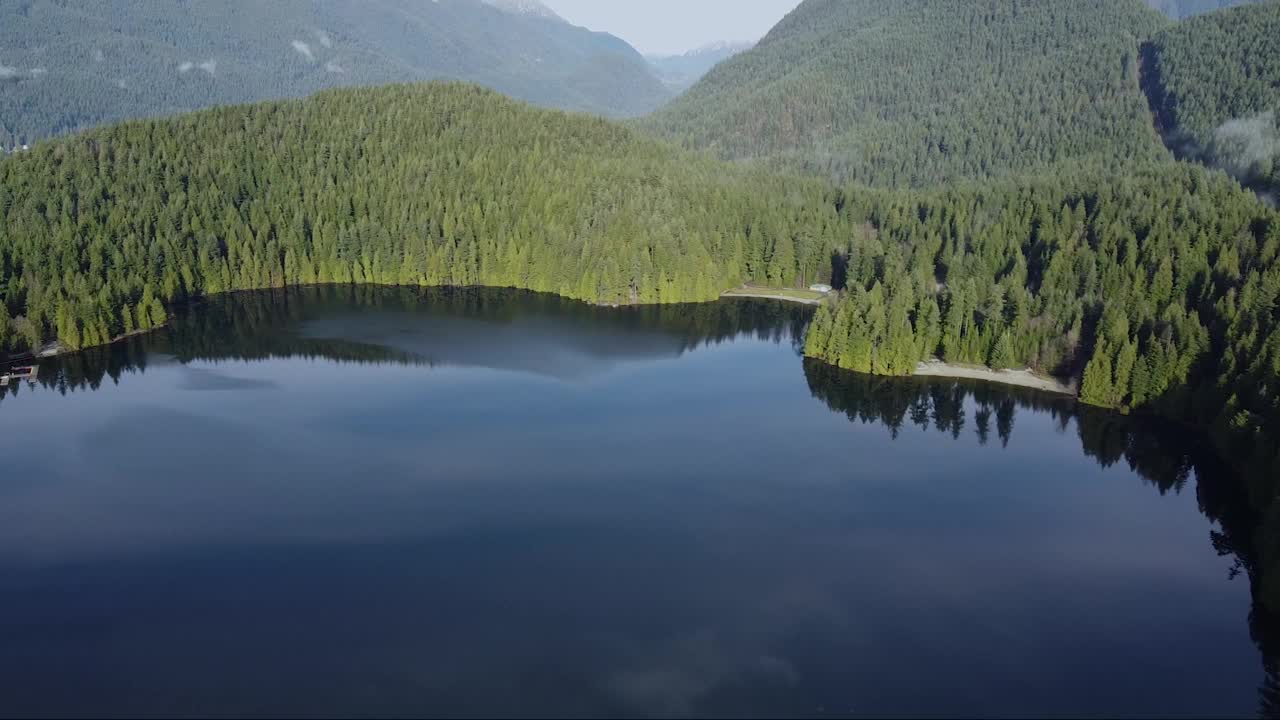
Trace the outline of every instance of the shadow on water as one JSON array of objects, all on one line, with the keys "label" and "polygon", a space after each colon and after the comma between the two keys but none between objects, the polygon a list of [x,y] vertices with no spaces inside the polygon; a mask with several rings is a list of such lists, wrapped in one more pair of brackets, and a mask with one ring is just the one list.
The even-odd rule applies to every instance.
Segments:
[{"label": "shadow on water", "polygon": [[[790,346],[798,353],[812,309],[783,303],[743,300],[696,305],[608,309],[521,291],[465,289],[397,289],[341,286],[227,295],[178,311],[169,326],[149,335],[43,363],[35,391],[86,392],[134,373],[146,373],[149,363],[314,358],[345,364],[488,367],[570,379],[588,375],[622,362],[665,358],[746,335]],[[1074,427],[1083,452],[1105,468],[1122,463],[1162,494],[1194,490],[1200,511],[1216,526],[1207,538],[1220,555],[1234,558],[1233,575],[1246,575],[1254,589],[1261,586],[1255,540],[1261,520],[1250,508],[1239,481],[1205,444],[1169,426],[1083,407],[1067,399],[1030,390],[971,381],[915,378],[893,379],[859,375],[805,359],[802,369],[812,396],[853,423],[882,426],[896,440],[908,427],[959,437],[970,432],[993,453],[1016,442],[1019,410],[1049,414],[1064,433]],[[1275,622],[1255,600],[1249,621],[1251,635],[1263,657],[1264,680],[1259,690],[1259,715],[1280,718],[1280,653]],[[0,413],[5,395],[32,391],[23,383],[0,389]],[[527,350],[519,354],[503,353],[504,346],[517,341]]]}]

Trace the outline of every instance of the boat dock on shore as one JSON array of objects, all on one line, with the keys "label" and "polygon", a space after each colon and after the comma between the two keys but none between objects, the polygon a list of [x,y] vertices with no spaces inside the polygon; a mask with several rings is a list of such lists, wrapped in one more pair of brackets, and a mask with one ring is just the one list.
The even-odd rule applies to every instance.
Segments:
[{"label": "boat dock on shore", "polygon": [[37,380],[38,366],[33,363],[30,364],[15,364],[8,367],[0,368],[0,387],[26,380],[33,383]]}]

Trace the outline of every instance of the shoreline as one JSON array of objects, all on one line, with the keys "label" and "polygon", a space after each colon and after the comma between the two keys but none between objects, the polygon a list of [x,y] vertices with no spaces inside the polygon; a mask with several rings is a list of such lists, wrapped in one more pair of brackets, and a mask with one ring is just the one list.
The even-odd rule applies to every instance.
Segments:
[{"label": "shoreline", "polygon": [[823,303],[825,298],[813,299],[800,298],[777,294],[770,294],[763,292],[747,292],[729,291],[720,295],[720,299],[738,298],[759,299],[774,300],[812,306],[819,306]]},{"label": "shoreline", "polygon": [[[1075,397],[1079,394],[1076,383],[1038,375],[1028,370],[994,370],[984,367],[955,365],[936,360],[919,362],[912,377],[933,377],[977,380],[1033,389],[1056,394]],[[716,301],[737,298],[772,300],[814,307],[821,306],[827,298],[800,298],[779,293],[774,294],[763,288],[758,292],[745,291],[739,288],[721,292]],[[88,347],[75,350],[70,350],[55,340],[31,355],[34,361],[47,360],[93,349]],[[136,336],[148,334],[162,329],[168,325],[173,316],[168,316],[163,324],[144,330],[139,329],[113,338],[107,343],[92,347],[107,347]],[[624,306],[612,304],[588,303],[597,307],[616,309]],[[246,289],[229,292],[261,292],[275,289]],[[188,300],[188,304],[199,303],[207,298]]]},{"label": "shoreline", "polygon": [[166,322],[148,329],[139,329],[113,337],[108,342],[76,349],[69,349],[56,340],[45,343],[37,352],[29,352],[8,356],[0,355],[0,365],[5,365],[18,360],[26,359],[37,363],[41,361],[62,357],[100,348],[106,348],[128,339],[160,330],[168,326],[170,320],[166,317]]},{"label": "shoreline", "polygon": [[934,377],[981,380],[1001,384],[1034,389],[1061,395],[1077,396],[1078,390],[1074,382],[1035,374],[1029,370],[995,370],[988,368],[950,364],[936,360],[918,363],[913,377]]}]

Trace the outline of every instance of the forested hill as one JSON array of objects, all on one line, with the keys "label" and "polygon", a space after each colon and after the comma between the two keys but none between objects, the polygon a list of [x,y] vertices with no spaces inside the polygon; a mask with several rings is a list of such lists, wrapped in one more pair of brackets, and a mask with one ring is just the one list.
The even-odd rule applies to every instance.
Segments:
[{"label": "forested hill", "polygon": [[1240,7],[1190,19],[1156,35],[1147,48],[1147,88],[1169,145],[1179,154],[1224,169],[1264,193],[1275,194],[1280,188],[1280,2],[1275,1]]},{"label": "forested hill", "polygon": [[668,99],[669,93],[639,53],[618,38],[572,26],[535,3],[500,0],[200,0],[192,3],[167,0],[9,0],[0,4],[0,149],[112,121],[185,111],[209,106],[307,95],[324,88],[445,78],[475,81],[514,97],[545,106],[617,116],[642,115]]},{"label": "forested hill", "polygon": [[0,346],[34,348],[55,337],[71,348],[101,344],[112,337],[163,322],[168,303],[229,290],[330,282],[420,285],[483,285],[521,287],[601,303],[646,303],[707,300],[746,280],[794,286],[830,277],[831,253],[838,245],[836,202],[825,183],[748,173],[690,157],[600,118],[538,110],[471,85],[429,84],[326,91],[306,100],[221,108],[165,120],[137,121],[37,146],[0,162]]},{"label": "forested hill", "polygon": [[965,0],[806,0],[753,49],[721,64],[684,95],[642,122],[644,128],[661,136],[732,159],[768,158],[775,163],[871,185],[929,187],[962,178],[993,176],[1042,168],[1067,159],[1089,159],[1103,165],[1163,155],[1138,83],[1138,43],[1169,23],[1140,0],[1047,0],[979,2]]}]

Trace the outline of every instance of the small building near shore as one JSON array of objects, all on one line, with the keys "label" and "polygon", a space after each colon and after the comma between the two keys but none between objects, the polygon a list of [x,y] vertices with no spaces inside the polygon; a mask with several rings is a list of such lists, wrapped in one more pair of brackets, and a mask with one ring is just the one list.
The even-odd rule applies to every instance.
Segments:
[{"label": "small building near shore", "polygon": [[826,294],[833,291],[833,286],[826,284],[814,284],[809,287],[810,291]]}]

